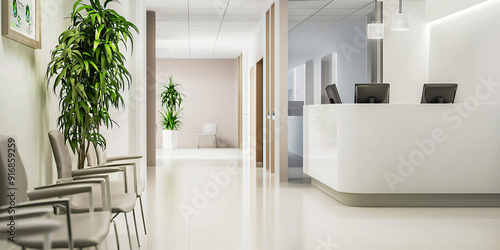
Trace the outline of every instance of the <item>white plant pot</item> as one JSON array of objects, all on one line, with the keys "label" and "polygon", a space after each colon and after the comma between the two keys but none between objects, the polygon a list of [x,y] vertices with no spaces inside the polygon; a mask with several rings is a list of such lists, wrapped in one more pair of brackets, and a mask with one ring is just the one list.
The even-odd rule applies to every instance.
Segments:
[{"label": "white plant pot", "polygon": [[177,145],[178,140],[177,139],[178,135],[178,131],[172,130],[163,130],[162,133],[163,148],[170,149],[178,148],[177,147],[178,143]]}]

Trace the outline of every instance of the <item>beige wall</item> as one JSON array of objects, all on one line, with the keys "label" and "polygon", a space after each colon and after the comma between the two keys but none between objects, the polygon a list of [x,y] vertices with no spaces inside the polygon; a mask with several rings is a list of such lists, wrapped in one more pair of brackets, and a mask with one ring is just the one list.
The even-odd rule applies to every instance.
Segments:
[{"label": "beige wall", "polygon": [[[157,59],[158,88],[157,93],[160,94],[161,90],[161,82],[168,82],[168,78],[171,74],[175,81],[182,84],[183,92],[186,96],[182,116],[183,126],[178,134],[178,148],[196,148],[197,138],[195,134],[201,132],[204,123],[218,123],[218,137],[219,147],[237,148],[238,144],[238,114],[237,110],[238,106],[237,83],[237,65],[235,59]],[[205,139],[206,141],[200,141],[200,147],[205,146],[210,146],[211,140]],[[157,110],[161,107],[158,100]],[[159,125],[162,123],[158,120]]]}]

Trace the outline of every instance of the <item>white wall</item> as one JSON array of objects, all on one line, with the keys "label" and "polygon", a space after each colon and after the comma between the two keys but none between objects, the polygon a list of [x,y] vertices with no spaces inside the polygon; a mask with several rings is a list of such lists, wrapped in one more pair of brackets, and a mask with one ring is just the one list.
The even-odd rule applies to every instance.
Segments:
[{"label": "white wall", "polygon": [[[169,75],[172,75],[175,81],[183,85],[181,90],[185,95],[185,101],[183,105],[182,118],[183,125],[178,134],[178,144],[179,148],[197,148],[197,138],[196,133],[202,133],[203,123],[218,123],[218,129],[217,135],[219,147],[224,147],[233,148],[238,146],[238,114],[237,110],[238,104],[238,97],[237,93],[238,83],[235,76],[237,73],[236,60],[232,59],[157,59],[157,65],[158,83],[157,94],[159,95],[161,91],[163,82],[167,84]],[[212,146],[212,142],[207,138],[200,138],[200,147],[205,146]],[[161,106],[158,99],[157,104],[158,111]],[[162,123],[158,119],[158,124]]]},{"label": "white wall", "polygon": [[[48,135],[49,130],[57,129],[57,118],[59,114],[58,99],[52,91],[52,84],[48,87],[44,79],[46,68],[50,58],[50,52],[56,46],[58,37],[69,25],[69,19],[65,19],[72,10],[74,1],[62,0],[44,0],[41,7],[42,19],[42,49],[35,50],[2,36],[0,40],[0,76],[2,80],[0,84],[0,134],[16,137],[24,164],[29,173],[28,178],[30,188],[54,182],[57,177]],[[124,117],[116,117],[120,124],[127,129],[121,131],[117,126],[112,132],[106,135],[108,140],[110,155],[117,154],[138,153],[141,144],[131,139],[137,127],[130,126],[128,120],[146,121],[130,117],[128,112]],[[140,11],[144,9],[138,1],[121,1],[123,5],[112,5],[122,14],[128,17],[140,27],[144,27],[140,18]],[[146,70],[135,65],[146,65],[141,62],[141,45],[142,36],[138,36],[136,42],[135,59],[131,59],[127,66],[138,83]],[[137,150],[129,149],[129,145],[133,145]],[[129,104],[130,96],[124,101]],[[122,139],[130,143],[122,144]],[[141,76],[137,72],[142,72]]]},{"label": "white wall", "polygon": [[383,60],[384,68],[383,72],[384,82],[389,83],[391,88],[390,99],[390,103],[420,103],[423,82],[424,84],[428,78],[429,52],[429,32],[426,20],[426,9],[425,2],[421,1],[404,1],[403,10],[405,12],[411,13],[411,29],[408,31],[392,31],[390,22],[392,14],[397,12],[398,4],[398,0],[386,0],[384,3],[384,21],[385,25],[383,45]]},{"label": "white wall", "polygon": [[53,0],[42,1],[42,49],[36,50],[4,37],[0,38],[0,89],[0,134],[17,137],[17,144],[28,175],[29,189],[43,184],[51,183],[55,172],[52,162],[52,154],[47,133],[52,129],[56,128],[57,106],[57,101],[53,93],[52,88],[48,88],[44,78],[46,67],[50,59],[50,52],[57,43],[58,35],[70,24],[64,19],[71,10],[72,5],[71,1]]},{"label": "white wall", "polygon": [[[242,131],[243,134],[242,143],[245,156],[250,156],[250,145],[256,145],[250,143],[250,139],[255,141],[256,138],[250,138],[250,95],[251,91],[255,92],[257,88],[250,89],[250,71],[251,67],[254,67],[259,60],[264,57],[265,51],[265,13],[254,29],[242,54],[242,96],[243,100],[242,111],[243,116]],[[266,88],[263,88],[263,96],[266,96]],[[266,66],[264,64],[264,71],[266,70]],[[265,84],[266,79],[264,79]]]},{"label": "white wall", "polygon": [[351,104],[354,100],[354,83],[367,82],[367,54],[366,31],[366,17],[357,16],[351,17],[339,22],[312,36],[303,42],[293,47],[289,48],[289,69],[292,69],[310,60],[314,60],[314,89],[315,93],[314,98],[314,103],[317,104],[321,103],[321,95],[324,91],[321,87],[321,58],[333,53],[337,53],[337,85],[343,102]]},{"label": "white wall", "polygon": [[[463,102],[472,101],[467,98],[477,96],[476,87],[487,82],[497,82],[500,77],[498,66],[500,62],[500,50],[498,46],[500,39],[500,25],[497,21],[500,10],[500,1],[467,0],[459,1],[404,1],[404,12],[411,12],[411,31],[398,32],[392,31],[390,25],[390,15],[397,10],[397,0],[384,0],[384,9],[385,34],[384,41],[384,82],[391,83],[391,103],[420,103],[423,83],[442,82],[455,83],[459,84],[455,102]],[[500,103],[500,93],[494,87],[491,95],[484,86],[479,94],[486,94],[487,98],[478,98],[479,102],[486,103]]]},{"label": "white wall", "polygon": [[[498,82],[500,79],[500,24],[498,21],[500,10],[500,1],[487,1],[461,12],[430,23],[430,51],[429,80],[432,82],[457,82],[459,86],[457,91],[456,102],[468,102],[468,97],[476,95],[476,87],[482,84],[480,79],[489,79],[490,75],[494,81]],[[486,98],[478,98],[481,103],[500,103],[500,92],[498,88],[494,88],[494,92]],[[483,89],[481,93],[488,93],[487,89]]]},{"label": "white wall", "polygon": [[484,2],[489,0],[426,0],[427,10],[427,21],[430,22],[458,12],[469,8],[480,3]]},{"label": "white wall", "polygon": [[[134,45],[133,54],[130,49],[126,53],[124,49],[122,52],[127,58],[126,67],[132,75],[132,82],[130,88],[122,93],[126,105],[118,110],[110,110],[110,115],[119,125],[107,130],[103,130],[102,133],[107,140],[107,156],[132,154],[133,155],[142,155],[145,157],[140,161],[140,166],[146,166],[146,108],[146,80],[148,71],[146,67],[146,9],[143,1],[137,1],[129,0],[127,1],[120,1],[120,4],[115,3],[108,5],[137,26],[139,30],[139,34],[134,33]],[[141,176],[145,176],[146,172],[146,168],[141,168]]]}]

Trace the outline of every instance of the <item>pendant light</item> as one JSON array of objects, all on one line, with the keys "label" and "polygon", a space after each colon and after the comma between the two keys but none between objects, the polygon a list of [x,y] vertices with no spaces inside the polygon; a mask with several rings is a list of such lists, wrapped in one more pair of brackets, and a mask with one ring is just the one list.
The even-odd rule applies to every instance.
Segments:
[{"label": "pendant light", "polygon": [[375,0],[375,16],[376,14],[375,20],[377,21],[374,21],[371,23],[367,25],[367,38],[370,39],[383,39],[384,35],[384,25],[381,21],[377,20],[379,19],[378,6],[377,0]]},{"label": "pendant light", "polygon": [[399,0],[399,9],[398,13],[393,14],[391,18],[391,26],[393,31],[406,31],[410,30],[410,21],[411,15],[408,13],[402,13],[402,0]]}]

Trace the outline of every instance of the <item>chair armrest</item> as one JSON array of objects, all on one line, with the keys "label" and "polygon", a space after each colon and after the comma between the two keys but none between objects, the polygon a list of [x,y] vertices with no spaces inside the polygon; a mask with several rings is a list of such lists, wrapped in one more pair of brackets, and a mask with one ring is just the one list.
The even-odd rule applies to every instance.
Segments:
[{"label": "chair armrest", "polygon": [[96,167],[92,167],[94,168],[90,168],[75,170],[72,171],[72,175],[75,176],[93,175],[97,174],[114,173],[122,171],[124,171],[123,169],[116,167],[102,167],[104,168]]},{"label": "chair armrest", "polygon": [[134,162],[123,162],[119,163],[108,163],[92,167],[90,168],[104,168],[119,167],[123,173],[124,187],[126,193],[128,193],[128,183],[127,170],[126,172],[127,167],[131,166],[133,169],[132,174],[133,172],[134,184],[134,190],[136,194],[137,192],[137,180],[136,167],[136,163]]},{"label": "chair armrest", "polygon": [[46,187],[44,187],[28,192],[27,194],[30,200],[37,200],[41,199],[58,197],[68,195],[72,195],[82,193],[92,192],[92,185],[88,184],[75,183],[62,183]]},{"label": "chair armrest", "polygon": [[74,179],[70,181],[61,182],[54,184],[44,186],[36,187],[35,190],[41,190],[46,189],[59,187],[64,186],[76,186],[82,184],[100,184],[104,181],[99,179],[83,181],[84,180],[76,180]]},{"label": "chair armrest", "polygon": [[110,202],[111,196],[110,185],[109,180],[109,176],[107,175],[94,175],[90,176],[85,176],[75,177],[75,181],[82,182],[90,182],[95,181],[98,179],[104,179],[102,180],[97,180],[101,182],[101,189],[102,203],[105,210],[107,210],[111,211],[111,200]]},{"label": "chair armrest", "polygon": [[54,212],[52,208],[44,207],[46,208],[35,208],[23,209],[20,211],[18,210],[11,214],[7,212],[0,213],[0,221],[6,220],[10,220],[11,217],[15,216],[16,220],[17,219],[40,217],[47,215],[53,214],[53,212]]},{"label": "chair armrest", "polygon": [[36,191],[41,190],[48,189],[52,189],[62,187],[84,185],[86,184],[91,186],[91,192],[89,193],[89,206],[92,210],[93,205],[92,196],[92,188],[91,184],[100,184],[101,188],[101,192],[102,202],[104,210],[111,210],[110,196],[109,176],[105,175],[94,175],[90,176],[83,176],[75,177],[75,180],[67,182],[62,182],[51,185],[44,186],[35,188]]},{"label": "chair armrest", "polygon": [[126,155],[122,156],[116,156],[108,157],[106,158],[107,162],[121,161],[128,160],[132,160],[139,159],[143,158],[143,156],[135,155]]},{"label": "chair armrest", "polygon": [[91,167],[87,168],[89,169],[96,168],[103,168],[116,167],[120,167],[122,170],[124,166],[128,166],[133,164],[135,163],[129,162],[121,162],[119,163],[106,163]]},{"label": "chair armrest", "polygon": [[51,199],[45,199],[41,200],[29,201],[18,203],[13,207],[9,205],[0,206],[0,211],[7,211],[11,209],[23,208],[38,207],[52,205],[62,205],[66,206],[67,209],[69,209],[69,198],[53,198]]},{"label": "chair armrest", "polygon": [[28,192],[27,194],[30,200],[36,200],[63,196],[68,195],[72,195],[82,193],[88,193],[89,197],[89,209],[90,213],[94,212],[93,196],[92,189],[92,184],[68,183],[57,184],[53,187],[49,187]]}]

